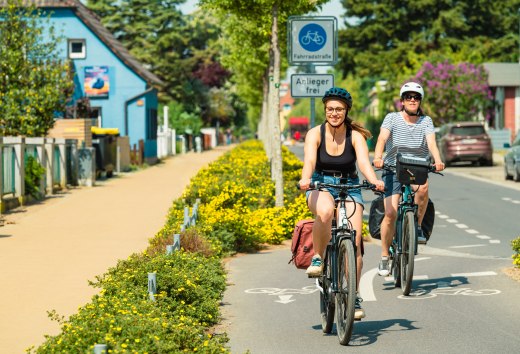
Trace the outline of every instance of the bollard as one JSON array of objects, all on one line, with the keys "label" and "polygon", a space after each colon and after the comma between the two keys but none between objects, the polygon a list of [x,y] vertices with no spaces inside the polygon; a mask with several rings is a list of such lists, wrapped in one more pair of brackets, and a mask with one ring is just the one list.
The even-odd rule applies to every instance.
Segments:
[{"label": "bollard", "polygon": [[180,234],[174,234],[173,241],[173,250],[180,250]]},{"label": "bollard", "polygon": [[184,211],[184,225],[185,225],[189,224],[190,220],[189,213],[189,207],[187,206],[185,206]]},{"label": "bollard", "polygon": [[198,204],[196,203],[193,207],[191,220],[191,224],[193,227],[196,223],[196,221],[198,214]]},{"label": "bollard", "polygon": [[174,250],[174,245],[166,245],[166,254],[168,255],[172,255]]},{"label": "bollard", "polygon": [[186,227],[184,223],[182,226],[181,224],[181,232],[184,232],[186,229]]},{"label": "bollard", "polygon": [[148,273],[148,290],[150,298],[150,300],[155,301],[155,297],[154,296],[156,293],[157,286],[156,273]]},{"label": "bollard", "polygon": [[94,354],[106,354],[107,352],[107,345],[105,344],[95,344],[94,347],[94,351],[93,349]]}]

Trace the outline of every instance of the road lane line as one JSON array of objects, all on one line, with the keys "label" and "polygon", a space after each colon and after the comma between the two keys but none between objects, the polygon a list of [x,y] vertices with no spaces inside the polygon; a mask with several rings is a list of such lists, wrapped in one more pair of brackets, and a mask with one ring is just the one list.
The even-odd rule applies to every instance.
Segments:
[{"label": "road lane line", "polygon": [[485,239],[487,240],[491,238],[491,237],[484,235],[477,235],[476,237],[480,239]]},{"label": "road lane line", "polygon": [[482,276],[486,276],[497,275],[497,273],[492,271],[485,271],[483,272],[462,273],[456,273],[450,275],[453,277],[463,277]]},{"label": "road lane line", "polygon": [[467,245],[453,246],[448,247],[450,248],[464,248],[479,247],[486,246],[483,244],[474,244],[472,245]]},{"label": "road lane line", "polygon": [[467,229],[468,227],[467,225],[463,224],[456,224],[455,226],[462,229]]},{"label": "road lane line", "polygon": [[465,231],[470,234],[478,234],[479,232],[479,231],[472,229],[466,229]]},{"label": "road lane line", "polygon": [[374,290],[373,285],[373,280],[378,271],[378,268],[373,268],[363,274],[360,280],[359,289],[360,294],[364,301],[377,301]]},{"label": "road lane line", "polygon": [[489,240],[489,243],[496,244],[498,244],[502,242],[499,240]]},{"label": "road lane line", "polygon": [[458,223],[458,220],[454,219],[447,219],[446,221],[450,223]]}]

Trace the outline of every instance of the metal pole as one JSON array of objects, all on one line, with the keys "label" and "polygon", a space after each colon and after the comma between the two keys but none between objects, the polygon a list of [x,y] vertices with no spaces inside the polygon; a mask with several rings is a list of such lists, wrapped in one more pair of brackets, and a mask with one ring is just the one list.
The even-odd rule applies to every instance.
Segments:
[{"label": "metal pole", "polygon": [[[313,128],[315,125],[315,99],[316,98],[312,97],[310,99],[310,128]],[[311,63],[309,66],[309,70],[311,74],[315,73],[315,68],[313,64]]]}]

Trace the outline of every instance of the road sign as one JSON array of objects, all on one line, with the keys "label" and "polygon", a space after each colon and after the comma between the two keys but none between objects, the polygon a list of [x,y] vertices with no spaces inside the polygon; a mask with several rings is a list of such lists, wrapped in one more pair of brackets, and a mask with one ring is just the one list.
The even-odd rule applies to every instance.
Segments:
[{"label": "road sign", "polygon": [[291,77],[291,96],[294,97],[323,97],[323,96],[327,90],[334,86],[334,75],[330,74],[292,74]]},{"label": "road sign", "polygon": [[297,17],[293,16],[288,18],[288,59],[290,65],[299,65],[311,63],[315,65],[334,65],[337,61],[337,21],[336,17],[328,17],[324,16],[318,17]]}]

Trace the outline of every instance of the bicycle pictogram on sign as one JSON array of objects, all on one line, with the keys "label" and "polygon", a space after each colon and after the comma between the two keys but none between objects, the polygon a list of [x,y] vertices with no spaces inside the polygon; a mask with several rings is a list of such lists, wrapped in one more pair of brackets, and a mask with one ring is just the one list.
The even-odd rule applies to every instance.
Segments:
[{"label": "bicycle pictogram on sign", "polygon": [[299,42],[302,47],[307,51],[314,52],[322,49],[327,41],[327,35],[325,29],[319,25],[314,23],[311,23],[304,26],[300,31],[298,35]]}]

